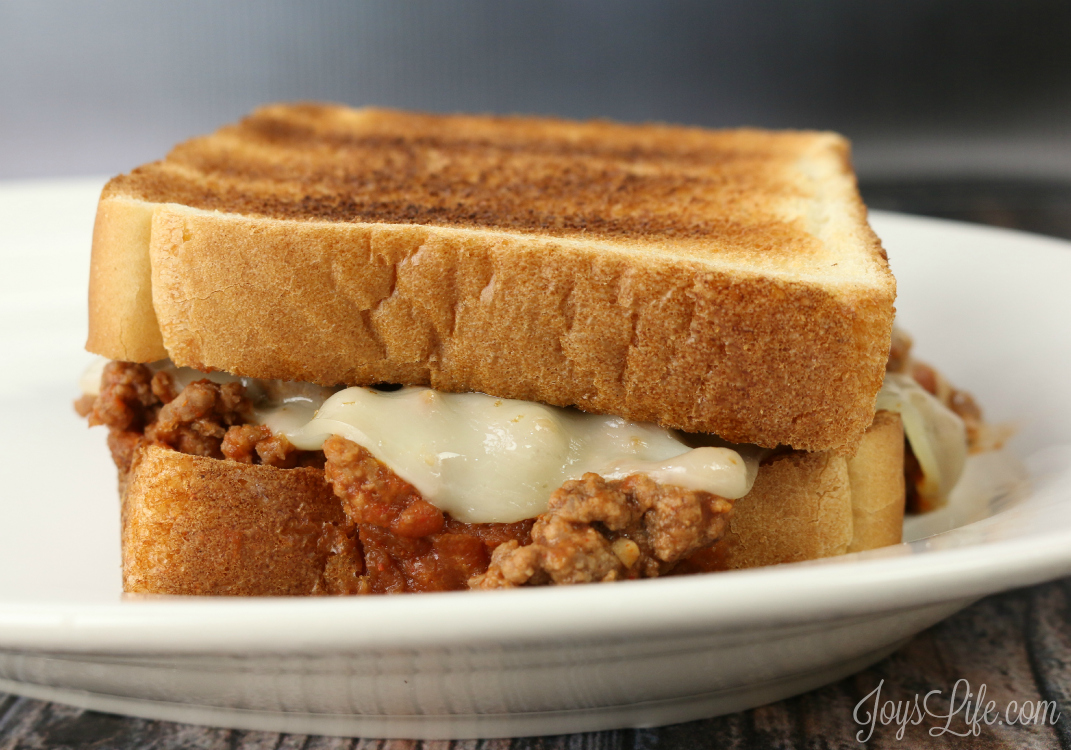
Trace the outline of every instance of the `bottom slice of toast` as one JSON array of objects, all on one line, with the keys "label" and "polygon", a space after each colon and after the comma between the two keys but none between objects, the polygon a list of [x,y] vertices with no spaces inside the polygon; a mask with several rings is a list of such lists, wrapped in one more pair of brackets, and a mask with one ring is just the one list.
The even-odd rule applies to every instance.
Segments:
[{"label": "bottom slice of toast", "polygon": [[746,568],[822,558],[900,543],[904,515],[903,432],[899,414],[879,411],[853,458],[848,458],[828,452],[785,454],[762,466],[751,492],[736,502],[727,535],[709,553],[716,561],[711,570]]},{"label": "bottom slice of toast", "polygon": [[[314,468],[283,469],[189,455],[148,443],[139,446],[126,479],[122,500],[123,582],[127,593],[203,595],[321,595],[362,593],[363,562],[354,530],[321,470]],[[736,502],[725,536],[713,546],[684,561],[673,573],[690,573],[751,567],[814,559],[899,543],[904,510],[903,431],[898,415],[880,411],[854,458],[827,452],[791,452],[776,454],[762,463],[753,491]]]},{"label": "bottom slice of toast", "polygon": [[127,593],[206,595],[303,595],[359,593],[363,563],[345,513],[319,468],[282,469],[190,455],[157,445],[145,444],[139,447],[130,470],[122,500],[123,586]]}]

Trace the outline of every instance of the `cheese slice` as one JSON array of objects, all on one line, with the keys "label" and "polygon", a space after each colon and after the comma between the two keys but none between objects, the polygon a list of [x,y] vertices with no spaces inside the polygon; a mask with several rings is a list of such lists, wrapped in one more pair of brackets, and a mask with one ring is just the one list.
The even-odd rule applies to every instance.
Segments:
[{"label": "cheese slice", "polygon": [[269,415],[263,422],[286,436],[295,446],[308,450],[319,449],[329,435],[339,435],[359,444],[420,491],[424,498],[458,520],[475,523],[514,522],[545,513],[550,495],[566,481],[593,472],[612,479],[643,472],[660,482],[710,492],[732,500],[747,494],[757,472],[758,456],[745,456],[732,448],[708,446],[691,449],[678,434],[654,425],[523,401],[497,398],[479,393],[449,394],[422,387],[407,387],[391,392],[356,386],[334,394],[303,427],[292,431]]},{"label": "cheese slice", "polygon": [[965,425],[960,417],[942,404],[939,400],[923,388],[912,377],[902,374],[888,373],[876,400],[876,409],[894,411],[901,414],[905,435],[918,461],[923,474],[923,494],[945,501],[958,481],[965,467],[968,449]]}]

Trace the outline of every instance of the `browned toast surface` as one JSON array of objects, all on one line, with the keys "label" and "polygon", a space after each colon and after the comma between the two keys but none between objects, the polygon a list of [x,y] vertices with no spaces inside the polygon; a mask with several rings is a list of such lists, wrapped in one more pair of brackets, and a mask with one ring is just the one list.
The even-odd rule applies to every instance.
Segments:
[{"label": "browned toast surface", "polygon": [[577,123],[550,119],[427,115],[311,104],[266,106],[237,124],[177,146],[166,158],[113,180],[103,195],[131,197],[154,203],[176,203],[205,210],[277,219],[427,225],[645,244],[669,243],[676,252],[694,247],[705,255],[714,242],[755,261],[766,255],[794,259],[821,251],[821,243],[794,225],[795,204],[816,198],[815,179],[793,167],[809,152],[827,151],[847,170],[847,145],[834,134],[755,131],[717,131],[660,125],[633,126],[602,122]]}]

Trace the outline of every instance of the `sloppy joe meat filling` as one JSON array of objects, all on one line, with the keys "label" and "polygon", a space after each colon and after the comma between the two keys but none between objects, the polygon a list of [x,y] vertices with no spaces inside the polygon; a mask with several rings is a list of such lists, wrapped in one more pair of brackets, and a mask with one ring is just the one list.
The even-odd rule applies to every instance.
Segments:
[{"label": "sloppy joe meat filling", "polygon": [[390,593],[616,580],[664,575],[691,554],[715,542],[724,532],[732,503],[710,493],[659,485],[643,474],[609,482],[593,473],[565,484],[553,494],[547,514],[516,523],[463,523],[424,500],[420,493],[361,446],[338,436],[328,438],[321,451],[301,451],[263,425],[250,424],[252,405],[240,383],[217,384],[207,380],[195,381],[177,392],[170,374],[139,364],[111,361],[104,369],[99,396],[83,398],[75,405],[91,424],[109,427],[108,443],[121,475],[129,471],[136,446],[147,440],[187,454],[283,468],[310,466],[323,469],[353,526],[357,552],[364,558],[363,593]]}]

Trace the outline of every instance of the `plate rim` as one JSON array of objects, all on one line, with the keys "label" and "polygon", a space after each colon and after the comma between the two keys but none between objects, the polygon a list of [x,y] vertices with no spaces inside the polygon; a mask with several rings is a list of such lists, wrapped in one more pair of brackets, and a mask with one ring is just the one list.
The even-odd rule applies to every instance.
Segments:
[{"label": "plate rim", "polygon": [[[894,611],[955,599],[975,597],[1071,574],[1071,524],[1028,536],[910,554],[919,548],[908,544],[835,558],[710,575],[620,582],[610,586],[426,594],[416,597],[254,599],[201,597],[127,599],[109,603],[52,602],[39,600],[0,601],[0,650],[122,654],[263,653],[315,653],[392,648],[465,647],[475,644],[538,644],[568,633],[570,638],[629,638],[653,632],[681,634],[735,630],[751,625],[785,626],[842,616]],[[898,224],[918,229],[1003,236],[1038,250],[1071,251],[1071,242],[1020,231],[883,211],[869,212],[877,228]],[[49,182],[64,189],[99,189],[104,179],[89,177],[0,182],[0,193],[30,185],[47,192]],[[415,624],[448,615],[452,626],[441,631]],[[1035,493],[1023,506],[1046,500]]]}]

